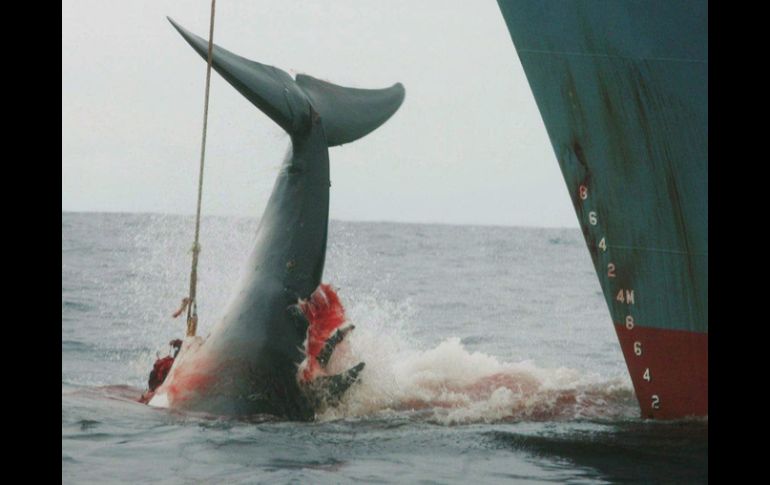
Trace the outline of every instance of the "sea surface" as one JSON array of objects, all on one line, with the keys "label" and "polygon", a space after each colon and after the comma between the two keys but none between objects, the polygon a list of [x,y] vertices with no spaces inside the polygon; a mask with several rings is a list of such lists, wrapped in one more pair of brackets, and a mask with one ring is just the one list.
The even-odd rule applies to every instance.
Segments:
[{"label": "sea surface", "polygon": [[[184,336],[184,320],[170,318],[188,289],[193,217],[143,214],[62,213],[62,483],[707,483],[708,420],[698,419],[667,422],[643,421],[590,257],[578,229],[558,229],[331,221],[324,281],[337,288],[351,323],[357,325],[338,358],[367,364],[361,378],[338,407],[326,410],[309,424],[271,420],[248,421],[148,407],[137,402],[156,357],[169,353],[168,341]],[[206,335],[223,312],[250,251],[257,219],[203,217],[198,291],[199,335]]]}]

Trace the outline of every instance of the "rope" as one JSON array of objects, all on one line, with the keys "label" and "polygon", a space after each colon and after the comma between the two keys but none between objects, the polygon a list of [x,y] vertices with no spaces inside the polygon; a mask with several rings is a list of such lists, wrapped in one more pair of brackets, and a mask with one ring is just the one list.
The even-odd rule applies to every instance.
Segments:
[{"label": "rope", "polygon": [[201,206],[207,129],[207,123],[212,62],[214,22],[215,14],[215,4],[216,0],[212,0],[211,4],[210,25],[208,49],[208,56],[206,80],[202,136],[199,176],[196,221],[194,243],[192,249],[192,265],[190,277],[189,303],[187,317],[187,336],[195,336],[197,328],[197,304],[196,299],[198,255],[200,251],[199,239]]}]

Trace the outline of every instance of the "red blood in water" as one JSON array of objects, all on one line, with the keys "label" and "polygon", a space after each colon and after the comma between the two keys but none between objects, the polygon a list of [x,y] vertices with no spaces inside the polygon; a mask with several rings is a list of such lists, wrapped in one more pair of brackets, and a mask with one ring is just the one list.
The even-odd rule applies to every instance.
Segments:
[{"label": "red blood in water", "polygon": [[309,300],[300,302],[299,306],[309,323],[306,347],[306,353],[308,357],[307,365],[302,374],[302,379],[307,382],[313,378],[320,369],[317,358],[324,346],[326,341],[331,335],[345,320],[345,312],[338,296],[334,289],[329,284],[321,284],[313,293]]}]

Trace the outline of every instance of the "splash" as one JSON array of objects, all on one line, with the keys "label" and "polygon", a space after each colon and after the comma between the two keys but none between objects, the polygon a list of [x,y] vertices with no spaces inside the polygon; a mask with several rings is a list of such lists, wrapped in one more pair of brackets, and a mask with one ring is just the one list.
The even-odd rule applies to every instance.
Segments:
[{"label": "splash", "polygon": [[371,308],[372,300],[367,300],[351,307],[352,320],[357,329],[348,340],[348,349],[330,362],[329,371],[333,373],[364,360],[367,365],[360,382],[352,387],[338,406],[326,410],[317,418],[324,420],[381,415],[404,414],[443,424],[486,422],[571,420],[576,419],[614,419],[638,416],[638,411],[629,381],[621,379],[608,379],[599,375],[568,368],[541,368],[530,361],[506,362],[485,353],[468,351],[457,336],[446,338],[433,348],[422,350],[406,337],[404,327],[397,322],[367,320],[367,315],[394,316],[394,311],[383,310],[383,305]]}]

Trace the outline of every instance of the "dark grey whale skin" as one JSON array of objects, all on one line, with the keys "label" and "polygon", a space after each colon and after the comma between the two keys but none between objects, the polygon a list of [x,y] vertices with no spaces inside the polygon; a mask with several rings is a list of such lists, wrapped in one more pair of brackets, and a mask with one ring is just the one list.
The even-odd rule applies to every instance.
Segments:
[{"label": "dark grey whale skin", "polygon": [[[214,45],[212,67],[251,102],[290,134],[291,148],[282,166],[257,230],[255,243],[236,293],[233,297],[222,320],[217,323],[189,365],[195,367],[186,372],[208,373],[215,382],[184,400],[178,407],[222,415],[269,414],[295,420],[312,419],[319,401],[297,379],[297,367],[305,357],[302,349],[308,323],[296,306],[298,300],[308,298],[322,281],[327,242],[330,180],[328,147],[351,142],[373,131],[393,115],[403,102],[405,91],[400,82],[387,89],[369,90],[342,87],[304,75],[298,75],[296,80],[282,70],[245,59]],[[208,42],[169,20],[186,41],[206,60],[208,55]]]}]

